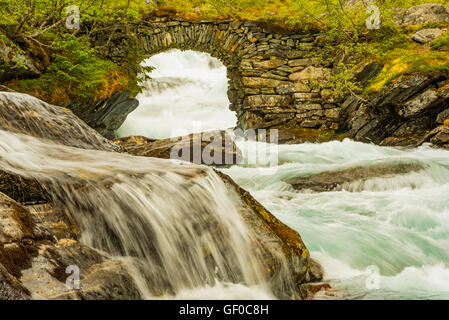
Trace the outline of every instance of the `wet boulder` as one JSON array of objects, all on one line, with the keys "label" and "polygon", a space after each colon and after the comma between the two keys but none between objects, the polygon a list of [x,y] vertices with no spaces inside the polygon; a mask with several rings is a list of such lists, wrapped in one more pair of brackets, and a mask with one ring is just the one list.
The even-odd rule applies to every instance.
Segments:
[{"label": "wet boulder", "polygon": [[49,140],[59,144],[86,149],[94,149],[106,151],[118,151],[120,148],[102,136],[77,117],[68,109],[52,105],[26,94],[11,92],[0,92],[0,130],[3,130],[32,136]]}]

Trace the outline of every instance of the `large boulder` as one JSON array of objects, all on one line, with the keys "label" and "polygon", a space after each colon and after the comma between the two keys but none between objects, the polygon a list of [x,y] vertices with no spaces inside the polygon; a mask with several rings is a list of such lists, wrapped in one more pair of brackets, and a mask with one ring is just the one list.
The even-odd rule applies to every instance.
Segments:
[{"label": "large boulder", "polygon": [[428,23],[437,23],[442,22],[449,21],[449,8],[442,4],[430,3],[415,6],[401,12],[401,13],[397,18],[397,23],[401,25],[414,25]]},{"label": "large boulder", "polygon": [[120,151],[119,147],[106,139],[78,118],[68,109],[52,105],[26,94],[11,92],[0,92],[0,130],[2,130],[24,134],[53,141],[60,144],[81,148],[102,150],[107,151]]},{"label": "large boulder", "polygon": [[133,155],[166,159],[179,159],[193,163],[220,166],[237,164],[241,162],[242,158],[241,152],[234,143],[234,137],[228,131],[211,131],[195,134],[191,134],[186,136],[159,140],[138,136],[134,136],[121,138],[114,141],[128,153]]}]

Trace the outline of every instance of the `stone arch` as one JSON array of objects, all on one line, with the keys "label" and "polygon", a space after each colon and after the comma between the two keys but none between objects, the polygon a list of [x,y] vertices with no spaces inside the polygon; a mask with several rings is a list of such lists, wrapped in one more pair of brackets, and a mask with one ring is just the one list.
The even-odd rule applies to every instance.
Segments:
[{"label": "stone arch", "polygon": [[[331,71],[328,65],[317,59],[309,58],[311,52],[321,49],[320,34],[316,32],[304,32],[280,30],[274,32],[264,25],[250,21],[191,21],[170,17],[157,17],[147,21],[124,27],[120,35],[113,39],[113,43],[103,55],[120,64],[127,57],[122,51],[128,44],[128,37],[133,36],[147,57],[157,54],[170,49],[191,50],[205,52],[218,59],[226,66],[229,80],[228,95],[231,110],[236,112],[240,128],[268,129],[288,125],[292,127],[323,129],[338,129],[339,109],[326,90],[316,85],[327,81]],[[94,39],[99,47],[107,40],[105,35],[97,34]]]},{"label": "stone arch", "polygon": [[[236,112],[241,109],[244,97],[241,91],[243,85],[243,81],[240,69],[241,58],[238,54],[243,47],[251,44],[249,40],[235,34],[230,36],[233,32],[226,33],[224,25],[218,25],[211,22],[192,23],[185,21],[165,21],[148,23],[145,27],[140,27],[137,35],[138,41],[147,56],[149,57],[171,49],[188,50],[192,50],[207,53],[221,61],[227,67],[228,87],[228,96],[230,103],[230,109]],[[229,24],[225,25],[229,28]]]}]

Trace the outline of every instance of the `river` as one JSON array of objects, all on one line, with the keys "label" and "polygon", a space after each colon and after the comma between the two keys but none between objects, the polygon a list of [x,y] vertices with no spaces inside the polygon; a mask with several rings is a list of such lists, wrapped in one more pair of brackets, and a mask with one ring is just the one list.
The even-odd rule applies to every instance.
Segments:
[{"label": "river", "polygon": [[[357,299],[449,299],[449,151],[434,149],[427,145],[414,149],[383,147],[346,140],[319,144],[280,145],[277,150],[279,163],[274,167],[266,168],[263,161],[254,166],[239,165],[223,170],[265,206],[282,221],[300,233],[312,256],[322,264],[325,270],[325,278],[336,290],[333,294],[323,298]],[[156,67],[147,86],[147,90],[138,96],[140,107],[130,115],[125,123],[117,132],[117,136],[140,135],[155,138],[167,138],[195,131],[230,128],[236,125],[235,114],[228,109],[226,68],[217,60],[205,54],[191,51],[182,52],[175,50],[152,57],[145,62]],[[306,176],[322,172],[379,164],[412,163],[422,165],[424,169],[404,175],[370,179],[363,182],[357,181],[340,191],[326,192],[297,191],[284,181],[288,178]],[[224,290],[214,287],[214,293],[229,297]],[[244,151],[249,146],[243,141],[237,141],[238,146]]]}]

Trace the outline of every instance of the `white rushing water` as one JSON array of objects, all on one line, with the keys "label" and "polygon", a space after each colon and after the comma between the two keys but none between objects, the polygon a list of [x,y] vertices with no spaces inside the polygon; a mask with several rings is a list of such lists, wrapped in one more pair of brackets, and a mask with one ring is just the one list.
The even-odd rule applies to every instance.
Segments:
[{"label": "white rushing water", "polygon": [[[338,290],[337,297],[350,299],[363,298],[396,299],[449,298],[449,151],[439,150],[426,146],[415,149],[387,148],[345,140],[341,142],[279,146],[279,166],[265,169],[262,163],[253,167],[235,166],[223,171],[231,176],[236,182],[249,191],[276,216],[301,234],[313,257],[323,264],[327,279]],[[151,59],[151,64],[163,69],[154,75],[158,87],[161,83],[171,83],[172,77],[185,79],[172,88],[155,91],[153,83],[147,92],[140,97],[142,106],[119,131],[119,135],[145,134],[150,137],[165,138],[170,136],[170,125],[188,130],[197,119],[210,124],[209,130],[231,126],[231,121],[221,125],[224,113],[228,112],[227,105],[223,104],[226,88],[221,81],[212,80],[206,76],[220,70],[209,66],[204,55],[189,53],[185,56],[177,52],[157,56]],[[400,176],[371,179],[363,183],[355,183],[346,187],[349,191],[315,193],[296,191],[283,181],[289,178],[309,175],[321,172],[382,163],[394,164],[399,162],[414,163],[425,165],[425,170]],[[380,272],[378,286],[376,280],[376,269]],[[247,145],[239,143],[240,149],[245,149]],[[265,175],[260,170],[271,170]],[[163,80],[166,75],[170,81]]]},{"label": "white rushing water", "polygon": [[[424,146],[417,149],[403,149],[382,147],[345,140],[320,144],[279,145],[279,167],[265,169],[262,165],[250,168],[237,166],[222,171],[233,177],[237,183],[248,190],[279,219],[300,233],[312,256],[324,266],[326,280],[339,290],[337,298],[415,299],[424,298],[449,299],[449,151]],[[284,181],[291,178],[361,166],[380,164],[414,163],[424,165],[424,170],[403,175],[371,179],[362,183],[356,182],[342,191],[317,193],[309,191],[297,191]],[[270,170],[270,174],[264,176],[260,170]],[[238,146],[243,149],[247,144],[239,142]],[[376,270],[379,270],[379,281],[376,280]]]},{"label": "white rushing water", "polygon": [[229,101],[227,95],[228,80],[225,66],[218,60],[205,53],[174,50],[156,55],[146,60],[144,64],[156,67],[150,75],[152,79],[146,83],[147,89],[137,96],[139,107],[129,115],[127,119],[117,132],[117,136],[122,137],[132,135],[140,135],[158,139],[179,136],[194,132],[199,132],[217,129],[226,129],[234,127],[237,121],[235,113],[229,110]]}]

